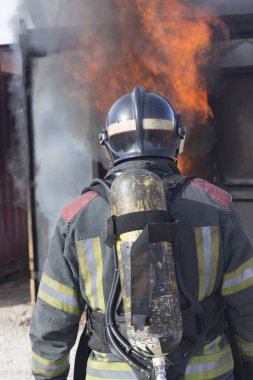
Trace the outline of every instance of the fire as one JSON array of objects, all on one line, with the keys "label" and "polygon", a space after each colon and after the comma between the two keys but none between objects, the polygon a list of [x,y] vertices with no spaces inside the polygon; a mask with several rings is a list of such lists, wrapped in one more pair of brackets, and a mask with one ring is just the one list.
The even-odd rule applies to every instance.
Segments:
[{"label": "fire", "polygon": [[185,152],[183,157],[179,156],[178,162],[177,166],[181,173],[185,175],[189,173],[190,173],[192,167],[192,163],[191,159],[187,154]]},{"label": "fire", "polygon": [[[187,126],[191,126],[197,122],[204,125],[213,114],[208,104],[208,97],[204,72],[208,62],[209,51],[213,36],[212,27],[219,25],[225,36],[226,31],[221,21],[210,16],[210,11],[194,5],[189,1],[177,0],[113,0],[116,14],[116,23],[109,28],[99,31],[99,35],[91,32],[83,37],[82,44],[83,48],[78,66],[72,71],[74,78],[82,84],[82,89],[89,92],[91,101],[97,109],[106,113],[114,101],[124,93],[132,91],[136,85],[140,85],[147,89],[161,93],[170,100],[178,113],[182,113]],[[190,163],[180,163],[181,167],[189,167]]]}]

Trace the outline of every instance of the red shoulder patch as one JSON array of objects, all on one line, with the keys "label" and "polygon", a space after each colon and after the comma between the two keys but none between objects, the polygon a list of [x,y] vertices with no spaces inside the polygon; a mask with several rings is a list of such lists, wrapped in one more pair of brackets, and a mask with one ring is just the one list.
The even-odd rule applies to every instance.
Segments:
[{"label": "red shoulder patch", "polygon": [[90,191],[82,195],[62,209],[60,214],[63,219],[67,222],[71,221],[75,215],[93,199],[98,195],[97,193],[93,191]]},{"label": "red shoulder patch", "polygon": [[229,204],[231,200],[231,195],[227,192],[220,188],[206,181],[199,178],[196,178],[192,180],[191,183],[202,188],[226,208],[228,208]]}]

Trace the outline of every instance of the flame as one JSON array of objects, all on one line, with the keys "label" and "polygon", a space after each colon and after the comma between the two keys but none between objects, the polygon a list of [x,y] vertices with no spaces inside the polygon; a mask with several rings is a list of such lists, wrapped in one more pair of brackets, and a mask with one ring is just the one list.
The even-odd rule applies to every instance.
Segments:
[{"label": "flame", "polygon": [[177,166],[180,171],[183,175],[186,175],[190,173],[192,168],[192,161],[188,154],[186,153],[183,154],[185,155],[179,155],[178,158]]},{"label": "flame", "polygon": [[[208,103],[208,97],[204,72],[208,64],[209,50],[212,42],[213,32],[213,26],[219,27],[226,36],[226,30],[222,22],[218,18],[210,17],[211,13],[209,9],[193,5],[190,1],[176,0],[112,0],[115,6],[116,22],[111,28],[105,28],[95,35],[92,31],[83,37],[81,43],[83,47],[79,62],[72,71],[74,78],[80,83],[83,90],[88,91],[92,104],[101,111],[106,113],[115,100],[125,93],[132,91],[136,85],[140,85],[146,89],[159,92],[170,100],[178,113],[182,113],[187,124],[192,125],[197,121],[202,125],[213,115]],[[182,167],[190,167],[190,163],[180,163]]]}]

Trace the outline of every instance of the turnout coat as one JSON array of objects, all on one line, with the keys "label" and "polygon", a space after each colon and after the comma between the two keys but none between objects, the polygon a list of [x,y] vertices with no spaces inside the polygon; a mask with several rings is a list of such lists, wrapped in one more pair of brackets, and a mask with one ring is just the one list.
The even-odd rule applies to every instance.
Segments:
[{"label": "turnout coat", "polygon": [[[155,171],[161,178],[166,177],[164,184],[168,199],[168,205],[179,222],[179,238],[176,250],[177,259],[184,285],[193,298],[199,302],[216,293],[220,294],[222,299],[221,308],[225,305],[229,323],[239,348],[238,353],[241,358],[247,379],[253,378],[253,325],[253,250],[252,243],[233,206],[230,194],[204,180],[197,178],[190,178],[178,190],[173,200],[170,199],[171,186],[170,175],[174,176],[173,170],[166,160],[155,161],[132,161],[117,166],[110,171],[106,178],[109,182],[122,171],[136,166]],[[76,340],[80,318],[87,305],[94,311],[105,313],[114,267],[112,251],[105,243],[107,235],[107,220],[111,214],[108,202],[96,191],[90,189],[62,210],[51,241],[48,257],[45,264],[30,328],[30,336],[32,344],[32,371],[36,380],[52,379],[66,380],[69,369],[69,353]],[[213,331],[198,351],[189,359],[184,367],[169,370],[167,379],[204,380],[213,379],[218,380],[233,379],[233,357],[226,333]],[[136,375],[128,364],[112,354],[92,350],[88,358],[86,374],[86,380],[113,379],[135,379]],[[188,300],[180,293],[181,310],[186,309]]]}]

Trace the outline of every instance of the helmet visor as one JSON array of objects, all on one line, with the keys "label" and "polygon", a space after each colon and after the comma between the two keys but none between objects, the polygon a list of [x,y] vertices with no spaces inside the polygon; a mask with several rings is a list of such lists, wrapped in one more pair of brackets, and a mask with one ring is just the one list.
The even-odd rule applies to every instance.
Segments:
[{"label": "helmet visor", "polygon": [[151,153],[155,150],[156,154],[158,150],[168,149],[172,144],[175,131],[175,124],[174,120],[154,119],[143,119],[141,130],[137,134],[136,121],[133,119],[111,124],[108,127],[108,141],[110,148],[117,156],[121,157],[125,154],[142,153]]},{"label": "helmet visor", "polygon": [[136,133],[136,131],[129,131],[131,132],[126,132],[114,135],[109,138],[109,142],[111,149],[115,152],[120,156],[125,153],[130,153],[137,152],[138,150],[138,143]]},{"label": "helmet visor", "polygon": [[132,120],[127,120],[121,121],[117,123],[114,123],[108,126],[108,141],[111,148],[116,154],[120,156],[125,153],[130,153],[138,151],[138,143],[136,127],[136,123],[134,119],[130,119]]}]

